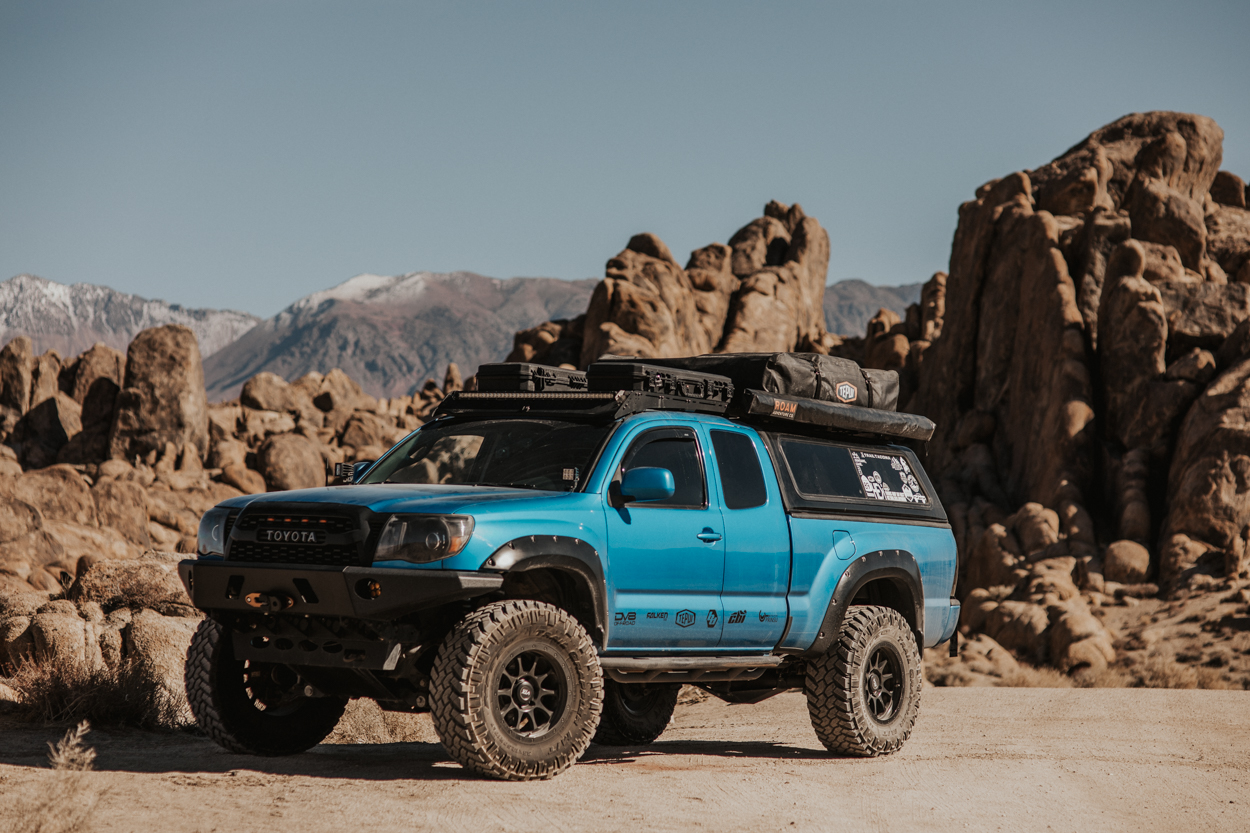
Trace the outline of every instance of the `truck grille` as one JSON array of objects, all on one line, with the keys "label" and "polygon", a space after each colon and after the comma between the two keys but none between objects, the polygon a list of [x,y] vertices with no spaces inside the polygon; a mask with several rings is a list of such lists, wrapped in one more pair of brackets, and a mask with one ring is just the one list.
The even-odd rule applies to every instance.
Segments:
[{"label": "truck grille", "polygon": [[[227,560],[239,562],[300,564],[314,566],[349,566],[362,564],[362,549],[357,543],[328,543],[321,545],[298,543],[278,543],[231,539]],[[244,511],[231,525],[234,530],[249,532],[261,529],[316,531],[335,536],[353,532],[357,529],[357,519],[345,514],[282,511],[280,506],[268,511]]]},{"label": "truck grille", "polygon": [[238,520],[237,525],[238,529],[248,531],[254,530],[262,526],[283,529],[311,529],[323,531],[330,534],[339,534],[352,531],[356,528],[355,519],[345,516],[281,512],[250,512]]},{"label": "truck grille", "polygon": [[285,563],[315,566],[353,566],[361,563],[361,556],[357,547],[352,545],[342,546],[309,546],[262,543],[250,541],[232,541],[228,561],[263,563]]}]

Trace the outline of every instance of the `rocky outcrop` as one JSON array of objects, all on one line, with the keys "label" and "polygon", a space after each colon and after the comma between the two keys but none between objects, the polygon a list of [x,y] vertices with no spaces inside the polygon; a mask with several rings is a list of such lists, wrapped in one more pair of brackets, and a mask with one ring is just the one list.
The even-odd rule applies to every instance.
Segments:
[{"label": "rocky outcrop", "polygon": [[734,254],[734,273],[742,282],[733,294],[723,336],[718,346],[722,352],[750,352],[798,350],[808,352],[828,352],[833,345],[824,330],[823,299],[830,251],[828,235],[815,219],[806,216],[799,205],[788,206],[774,201],[765,206],[765,216],[755,223],[766,223],[766,231],[744,234],[751,225],[730,239]]}]

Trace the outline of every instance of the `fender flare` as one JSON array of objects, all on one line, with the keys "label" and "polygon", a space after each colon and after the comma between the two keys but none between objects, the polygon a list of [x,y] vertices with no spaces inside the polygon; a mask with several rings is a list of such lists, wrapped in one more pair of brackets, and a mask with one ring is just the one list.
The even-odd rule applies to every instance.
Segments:
[{"label": "fender flare", "polygon": [[600,646],[605,644],[608,620],[605,576],[600,555],[592,545],[580,539],[564,536],[534,535],[513,539],[496,550],[481,566],[482,570],[507,573],[549,569],[571,573],[589,590],[596,634],[592,634]]},{"label": "fender flare", "polygon": [[923,584],[916,559],[911,553],[903,550],[882,550],[866,554],[852,562],[844,571],[831,597],[817,637],[811,646],[798,655],[805,658],[812,658],[825,654],[837,640],[846,611],[861,588],[870,582],[882,579],[890,581],[900,592],[913,609],[912,626],[918,645],[924,645],[924,605]]}]

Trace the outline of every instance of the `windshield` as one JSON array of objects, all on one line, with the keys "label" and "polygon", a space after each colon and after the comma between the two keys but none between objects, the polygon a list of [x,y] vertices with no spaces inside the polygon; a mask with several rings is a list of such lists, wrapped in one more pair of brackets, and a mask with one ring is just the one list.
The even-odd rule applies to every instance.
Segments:
[{"label": "windshield", "polygon": [[503,419],[427,426],[405,440],[358,481],[365,484],[394,483],[516,487],[556,491],[574,491],[588,474],[598,450],[612,429],[612,425],[590,425],[554,420],[526,419]]}]

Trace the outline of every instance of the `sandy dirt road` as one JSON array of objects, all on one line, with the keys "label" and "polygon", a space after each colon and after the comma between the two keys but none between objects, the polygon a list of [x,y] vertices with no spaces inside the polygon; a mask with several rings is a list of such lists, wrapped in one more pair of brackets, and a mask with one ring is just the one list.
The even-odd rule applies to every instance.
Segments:
[{"label": "sandy dirt road", "polygon": [[[95,731],[89,737],[100,755],[89,785],[104,793],[94,817],[95,829],[106,831],[522,831],[862,830],[1250,831],[1250,692],[1203,691],[929,688],[912,738],[900,754],[869,761],[829,758],[814,739],[801,695],[787,694],[755,706],[727,706],[715,700],[680,707],[670,730],[653,746],[633,751],[593,747],[582,763],[552,781],[518,784],[467,779],[436,744],[322,745],[309,753],[281,760],[232,755],[194,736]],[[23,803],[51,786],[45,744],[60,732],[7,722],[0,726],[0,830],[13,830]]]}]

